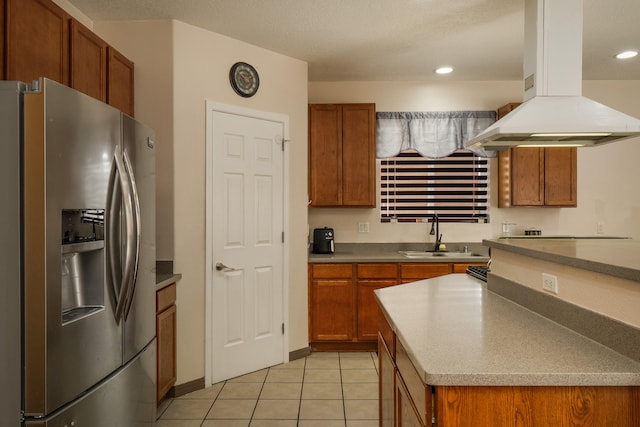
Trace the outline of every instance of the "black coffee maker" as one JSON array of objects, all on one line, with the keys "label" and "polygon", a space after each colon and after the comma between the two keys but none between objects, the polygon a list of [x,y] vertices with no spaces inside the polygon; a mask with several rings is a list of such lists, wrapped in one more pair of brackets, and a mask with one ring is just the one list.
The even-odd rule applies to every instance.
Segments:
[{"label": "black coffee maker", "polygon": [[334,232],[332,228],[323,227],[325,228],[318,228],[314,229],[313,248],[313,253],[320,254],[329,254],[334,252]]}]

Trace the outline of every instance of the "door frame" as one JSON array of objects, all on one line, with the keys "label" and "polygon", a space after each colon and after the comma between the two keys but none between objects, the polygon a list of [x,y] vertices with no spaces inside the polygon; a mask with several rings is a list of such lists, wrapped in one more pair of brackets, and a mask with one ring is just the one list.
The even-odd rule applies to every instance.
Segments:
[{"label": "door frame", "polygon": [[290,151],[288,147],[289,137],[289,116],[285,114],[269,112],[258,110],[206,100],[206,178],[205,187],[206,191],[205,214],[206,225],[205,230],[205,371],[205,387],[212,385],[213,368],[212,364],[213,342],[212,313],[213,281],[214,273],[212,233],[213,229],[213,193],[212,183],[213,171],[211,159],[214,151],[213,144],[213,112],[226,113],[244,117],[271,121],[283,124],[283,228],[284,233],[282,270],[283,274],[283,320],[286,332],[283,336],[283,362],[289,362],[289,341],[288,337],[289,325],[289,257],[290,247],[289,212],[290,190],[289,186],[290,168]]}]

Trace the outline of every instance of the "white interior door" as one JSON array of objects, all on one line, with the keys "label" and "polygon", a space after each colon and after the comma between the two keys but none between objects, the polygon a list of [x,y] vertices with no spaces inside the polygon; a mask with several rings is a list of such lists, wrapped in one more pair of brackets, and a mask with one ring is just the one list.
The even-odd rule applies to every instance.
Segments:
[{"label": "white interior door", "polygon": [[270,120],[215,111],[207,111],[210,115],[211,165],[210,179],[211,199],[209,206],[211,259],[207,263],[211,266],[210,285],[211,356],[210,369],[213,383],[284,362],[283,245],[283,147],[284,123]]}]

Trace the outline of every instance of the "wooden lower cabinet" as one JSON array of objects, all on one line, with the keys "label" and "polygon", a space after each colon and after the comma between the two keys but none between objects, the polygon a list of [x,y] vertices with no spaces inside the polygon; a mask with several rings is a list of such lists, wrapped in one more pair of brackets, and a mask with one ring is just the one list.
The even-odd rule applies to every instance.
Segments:
[{"label": "wooden lower cabinet", "polygon": [[421,418],[416,408],[409,392],[399,372],[396,376],[396,382],[395,391],[396,389],[395,402],[396,426],[399,427],[426,427]]},{"label": "wooden lower cabinet", "polygon": [[160,403],[167,393],[174,385],[176,381],[176,326],[177,314],[175,302],[176,298],[176,284],[174,283],[156,292],[156,324],[157,346],[157,402]]},{"label": "wooden lower cabinet", "polygon": [[375,298],[374,291],[381,288],[398,285],[398,267],[397,263],[360,263],[356,265],[357,289],[357,336],[358,340],[367,340],[376,341],[378,334],[378,306]]},{"label": "wooden lower cabinet", "polygon": [[394,409],[395,405],[395,393],[396,370],[392,355],[384,341],[384,337],[380,333],[378,343],[378,353],[379,385],[379,413],[380,427],[392,427],[395,425],[394,421],[395,413]]},{"label": "wooden lower cabinet", "polygon": [[309,283],[309,338],[311,348],[315,351],[376,351],[379,327],[378,318],[378,306],[375,298],[374,291],[381,288],[449,274],[455,271],[464,272],[469,264],[461,264],[460,268],[453,263],[310,263],[308,267]]},{"label": "wooden lower cabinet", "polygon": [[5,80],[4,72],[5,66],[5,0],[0,0],[0,80]]},{"label": "wooden lower cabinet", "polygon": [[353,314],[355,310],[354,295],[353,272],[352,264],[313,264],[310,269],[310,287],[309,291],[310,301],[309,305],[310,327],[310,341],[351,341],[354,335]]},{"label": "wooden lower cabinet", "polygon": [[457,263],[453,264],[452,271],[452,273],[466,273],[467,268],[470,266],[482,266],[486,267],[487,263],[485,262],[483,263]]},{"label": "wooden lower cabinet", "polygon": [[453,268],[451,263],[400,263],[400,282],[405,283],[446,275],[452,273]]},{"label": "wooden lower cabinet", "polygon": [[[391,328],[381,311],[380,314],[381,332],[379,336],[379,415],[381,427],[393,426],[400,427],[476,427],[480,426],[529,427],[548,426],[559,427],[580,426],[599,427],[603,426],[632,427],[640,426],[640,387],[622,386],[431,386],[422,382],[402,345],[394,335],[390,337],[388,332]],[[395,357],[386,345],[390,338],[395,344]]]},{"label": "wooden lower cabinet", "polygon": [[437,426],[530,426],[590,426],[597,427],[604,426],[631,427],[640,425],[640,393],[637,387],[592,387],[588,386],[550,387],[539,386],[471,387],[440,386],[436,388]]}]

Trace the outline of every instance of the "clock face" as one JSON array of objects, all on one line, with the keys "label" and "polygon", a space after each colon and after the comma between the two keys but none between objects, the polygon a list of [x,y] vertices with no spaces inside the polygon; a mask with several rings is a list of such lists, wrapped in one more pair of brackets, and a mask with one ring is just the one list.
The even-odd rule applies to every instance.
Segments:
[{"label": "clock face", "polygon": [[238,95],[245,97],[251,97],[256,93],[259,87],[259,77],[257,72],[254,67],[249,64],[242,62],[238,62],[231,67],[229,76],[231,85]]}]

